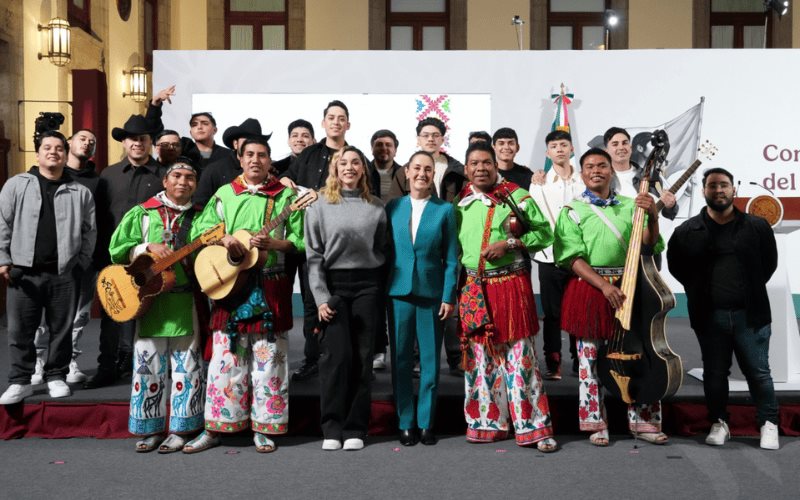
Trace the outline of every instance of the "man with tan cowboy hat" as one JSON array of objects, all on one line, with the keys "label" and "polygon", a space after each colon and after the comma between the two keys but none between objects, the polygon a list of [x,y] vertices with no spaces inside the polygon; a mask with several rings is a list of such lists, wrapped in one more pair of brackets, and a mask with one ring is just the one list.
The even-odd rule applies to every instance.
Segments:
[{"label": "man with tan cowboy hat", "polygon": [[[101,171],[96,198],[98,230],[97,245],[103,249],[100,253],[100,267],[109,263],[108,248],[110,238],[125,213],[136,205],[145,201],[162,190],[162,180],[165,170],[150,154],[154,135],[159,132],[160,125],[140,115],[131,115],[121,128],[112,128],[112,137],[122,143],[126,156],[119,162]],[[113,384],[118,377],[129,376],[132,369],[132,353],[135,322],[116,323],[101,311],[100,350],[97,373],[84,384],[84,388],[97,388]]]},{"label": "man with tan cowboy hat", "polygon": [[196,192],[193,199],[196,203],[204,206],[213,195],[221,186],[226,185],[233,181],[242,171],[238,157],[237,149],[241,141],[250,138],[261,138],[268,141],[272,134],[262,134],[262,128],[259,121],[254,118],[248,118],[239,125],[229,127],[223,134],[223,144],[232,151],[224,158],[208,165],[203,172]]}]

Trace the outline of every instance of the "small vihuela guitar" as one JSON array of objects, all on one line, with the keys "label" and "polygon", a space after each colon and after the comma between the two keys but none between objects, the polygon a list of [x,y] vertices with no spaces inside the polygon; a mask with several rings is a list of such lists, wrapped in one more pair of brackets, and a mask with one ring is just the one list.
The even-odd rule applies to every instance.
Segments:
[{"label": "small vihuela guitar", "polygon": [[[221,300],[227,297],[242,284],[243,271],[249,270],[259,262],[259,248],[251,247],[250,241],[254,234],[247,230],[238,230],[232,236],[238,240],[248,249],[248,253],[240,260],[234,261],[230,258],[227,249],[221,246],[210,246],[202,250],[198,255],[194,263],[195,274],[202,291],[210,298],[214,300]],[[281,211],[279,215],[265,224],[256,234],[264,235],[269,233],[287,219],[291,213],[305,208],[317,200],[318,194],[312,190],[307,190],[292,203]]]},{"label": "small vihuela guitar", "polygon": [[118,322],[125,322],[142,316],[150,307],[155,297],[173,288],[176,276],[172,266],[202,246],[218,242],[225,234],[225,224],[220,223],[206,231],[192,242],[175,251],[168,257],[160,259],[149,253],[140,254],[130,265],[111,265],[106,267],[99,273],[96,288],[101,305],[112,319]]}]

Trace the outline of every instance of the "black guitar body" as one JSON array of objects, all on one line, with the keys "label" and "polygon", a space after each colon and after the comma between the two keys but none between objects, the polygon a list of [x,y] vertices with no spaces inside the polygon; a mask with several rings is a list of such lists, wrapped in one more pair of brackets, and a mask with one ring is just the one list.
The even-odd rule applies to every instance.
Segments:
[{"label": "black guitar body", "polygon": [[[651,404],[674,395],[682,383],[683,372],[681,358],[670,349],[666,336],[665,326],[667,313],[675,306],[675,298],[660,276],[651,255],[642,255],[633,304],[631,323],[631,330],[622,335],[621,348],[612,339],[598,350],[598,375],[602,384],[609,393],[624,400],[638,404]],[[613,372],[629,378],[627,396],[624,392]]]}]

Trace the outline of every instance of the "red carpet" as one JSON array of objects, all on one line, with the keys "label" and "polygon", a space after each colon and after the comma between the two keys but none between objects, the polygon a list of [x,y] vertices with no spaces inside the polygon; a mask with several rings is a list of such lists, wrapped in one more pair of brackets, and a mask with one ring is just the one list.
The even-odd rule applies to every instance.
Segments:
[{"label": "red carpet", "polygon": [[[127,431],[128,402],[72,403],[46,402],[33,404],[20,404],[0,407],[0,439],[11,439],[24,437],[55,438],[87,437],[98,438],[131,438]],[[702,403],[676,401],[663,403],[664,432],[672,435],[689,436],[707,433],[709,424],[705,419],[706,410]],[[310,397],[299,397],[290,399],[290,434],[320,436],[318,399]],[[438,402],[436,431],[442,434],[462,434],[465,430],[461,397],[443,397]],[[556,434],[577,434],[577,402],[572,398],[549,398]],[[373,401],[370,428],[370,435],[392,435],[397,432],[394,405],[391,401]],[[755,408],[750,405],[730,405],[730,433],[739,436],[757,436],[759,432],[755,419]],[[783,436],[800,436],[800,404],[783,404],[780,408],[780,429]],[[626,434],[625,407],[621,402],[607,401],[612,434]]]}]

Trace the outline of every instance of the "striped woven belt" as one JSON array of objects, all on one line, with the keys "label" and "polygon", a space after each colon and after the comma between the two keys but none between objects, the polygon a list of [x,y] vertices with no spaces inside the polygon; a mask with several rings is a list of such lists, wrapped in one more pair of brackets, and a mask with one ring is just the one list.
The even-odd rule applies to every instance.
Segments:
[{"label": "striped woven belt", "polygon": [[280,266],[274,266],[276,267],[264,268],[261,271],[262,276],[268,277],[272,277],[276,275],[282,274],[286,273],[284,267]]},{"label": "striped woven belt", "polygon": [[623,275],[624,271],[624,267],[591,267],[598,275],[605,277],[617,277]]},{"label": "striped woven belt", "polygon": [[[509,265],[489,270],[484,270],[483,277],[488,278],[506,276],[526,268],[526,264],[525,260],[520,262],[515,262]],[[478,275],[478,271],[475,269],[465,268],[467,275],[474,277]]]}]

